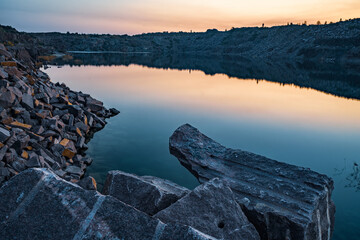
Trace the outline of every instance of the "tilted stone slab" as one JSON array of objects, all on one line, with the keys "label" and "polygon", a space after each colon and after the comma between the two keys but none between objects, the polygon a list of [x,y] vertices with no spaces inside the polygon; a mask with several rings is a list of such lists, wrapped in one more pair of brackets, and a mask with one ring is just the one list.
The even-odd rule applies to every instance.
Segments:
[{"label": "tilted stone slab", "polygon": [[126,173],[118,170],[116,171],[110,171],[105,182],[103,190],[103,194],[112,196],[120,200],[125,203],[130,205],[150,215],[152,215],[169,206],[190,191],[189,190],[170,181],[150,176],[138,176],[134,174]]},{"label": "tilted stone slab", "polygon": [[241,209],[227,183],[222,180],[216,178],[197,187],[191,192],[167,208],[159,212],[154,216],[166,223],[178,223],[191,226],[205,233],[220,239],[226,239],[230,240],[234,239],[249,240],[256,240],[260,238],[255,228],[248,220]]},{"label": "tilted stone slab", "polygon": [[329,239],[333,231],[335,207],[331,199],[331,195],[333,188],[333,182],[331,178],[308,169],[283,163],[258,155],[249,152],[227,148],[209,138],[190,125],[186,124],[177,129],[170,138],[170,152],[191,172],[203,183],[215,177],[226,179],[230,186],[249,221],[255,225],[262,239],[299,239],[306,240]]},{"label": "tilted stone slab", "polygon": [[4,240],[17,239],[60,239],[64,240],[71,239],[75,240],[86,239],[180,239],[190,231],[194,234],[194,239],[206,240],[215,239],[186,226],[172,225],[166,225],[159,220],[149,216],[122,202],[110,196],[104,196],[95,191],[89,191],[58,177],[48,170],[32,168],[20,173],[2,185],[0,189],[0,239]]}]

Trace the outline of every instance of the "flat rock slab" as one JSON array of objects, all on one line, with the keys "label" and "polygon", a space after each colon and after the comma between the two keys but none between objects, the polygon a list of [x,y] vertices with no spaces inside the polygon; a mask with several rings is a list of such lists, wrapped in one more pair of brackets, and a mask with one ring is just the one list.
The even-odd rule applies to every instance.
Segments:
[{"label": "flat rock slab", "polygon": [[127,173],[120,171],[110,171],[105,182],[103,190],[103,194],[110,195],[131,206],[150,215],[152,215],[169,206],[189,192],[189,190],[170,181],[150,176],[141,177],[134,174]]},{"label": "flat rock slab", "polygon": [[258,155],[249,152],[227,148],[214,141],[189,124],[185,124],[177,129],[170,138],[170,152],[191,172],[203,183],[213,178],[218,177],[224,179],[229,183],[237,201],[241,206],[249,221],[254,224],[262,239],[293,239],[319,240],[330,239],[334,226],[334,219],[335,207],[331,199],[331,195],[333,188],[333,182],[331,178],[308,169],[283,163]]},{"label": "flat rock slab", "polygon": [[85,239],[181,239],[191,233],[191,239],[208,240],[216,239],[187,226],[176,225],[168,225],[110,196],[104,196],[95,191],[89,191],[58,177],[48,170],[34,168],[21,172],[2,185],[0,189],[0,240],[17,239],[71,239],[76,240]]},{"label": "flat rock slab", "polygon": [[239,205],[236,201],[233,193],[226,182],[217,178],[216,178],[197,187],[191,192],[167,208],[157,213],[154,217],[158,218],[165,223],[178,223],[191,226],[205,233],[220,239],[227,239],[256,240],[260,238],[255,228],[248,220],[241,209]]}]

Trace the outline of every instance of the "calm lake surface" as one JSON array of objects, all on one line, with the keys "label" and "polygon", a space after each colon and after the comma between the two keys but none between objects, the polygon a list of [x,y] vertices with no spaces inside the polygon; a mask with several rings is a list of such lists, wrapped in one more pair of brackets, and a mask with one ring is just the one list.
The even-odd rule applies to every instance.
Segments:
[{"label": "calm lake surface", "polygon": [[168,139],[175,129],[185,123],[189,123],[208,136],[228,147],[241,149],[263,155],[284,162],[310,168],[321,173],[331,176],[335,182],[333,197],[336,207],[336,221],[333,239],[360,239],[360,175],[358,167],[354,163],[360,164],[360,101],[335,96],[311,89],[260,80],[230,78],[224,74],[207,75],[201,71],[173,70],[146,67],[139,65],[131,64],[127,66],[72,66],[66,65],[60,68],[54,66],[45,70],[50,76],[53,82],[63,82],[72,89],[90,94],[97,99],[102,100],[107,107],[114,107],[121,111],[119,115],[108,120],[108,125],[90,140],[88,154],[95,160],[87,172],[101,184],[104,180],[108,171],[116,169],[140,175],[153,175],[171,180],[186,187],[193,188],[199,184],[194,176],[181,166],[176,158],[169,154]]}]

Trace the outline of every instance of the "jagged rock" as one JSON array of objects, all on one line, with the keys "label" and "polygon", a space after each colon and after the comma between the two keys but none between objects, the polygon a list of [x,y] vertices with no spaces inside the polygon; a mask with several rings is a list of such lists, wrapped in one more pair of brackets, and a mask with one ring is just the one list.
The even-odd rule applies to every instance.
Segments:
[{"label": "jagged rock", "polygon": [[0,142],[3,143],[9,138],[10,138],[10,131],[4,128],[0,127]]},{"label": "jagged rock", "polygon": [[5,91],[7,92],[0,93],[0,106],[4,108],[8,108],[12,106],[15,100],[15,95],[14,93],[10,91]]},{"label": "jagged rock", "polygon": [[86,177],[85,177],[78,182],[77,184],[83,188],[87,190],[97,190],[97,186],[96,182],[94,178],[90,176]]},{"label": "jagged rock", "polygon": [[80,167],[69,165],[71,166],[69,166],[65,169],[65,173],[66,171],[67,173],[76,175],[81,176],[84,174]]},{"label": "jagged rock", "polygon": [[86,106],[93,112],[97,112],[103,109],[103,104],[102,102],[97,100],[90,97],[89,96],[86,100]]},{"label": "jagged rock", "polygon": [[95,191],[88,191],[76,185],[59,178],[53,173],[47,170],[34,168],[22,172],[11,179],[0,187],[0,233],[0,239],[29,239],[29,235],[33,239],[157,239],[185,239],[193,239],[204,240],[213,238],[192,228],[175,224],[166,225],[157,219],[153,218],[110,196],[104,196]]},{"label": "jagged rock", "polygon": [[7,77],[8,79],[8,73],[3,70],[5,69],[1,68],[0,69],[0,78],[6,79]]},{"label": "jagged rock", "polygon": [[329,239],[333,231],[335,206],[331,200],[331,195],[333,188],[333,181],[328,177],[305,168],[294,166],[269,159],[265,157],[244,151],[227,148],[214,141],[201,133],[195,128],[187,124],[178,128],[170,138],[170,152],[203,183],[215,177],[223,178],[229,182],[230,186],[249,221],[254,224],[260,235],[261,239]]},{"label": "jagged rock", "polygon": [[145,178],[132,174],[127,173],[120,171],[110,171],[105,182],[103,190],[103,194],[112,196],[150,215],[153,215],[159,211],[169,206],[185,195],[189,190],[167,180],[163,180],[155,177],[149,178]]},{"label": "jagged rock", "polygon": [[114,108],[110,108],[109,110],[113,117],[114,116],[115,116],[119,114],[121,112],[119,111],[118,110]]},{"label": "jagged rock", "polygon": [[30,110],[34,108],[34,102],[33,98],[30,94],[26,94],[26,93],[22,95],[22,99],[21,103],[23,107],[24,107],[28,110]]},{"label": "jagged rock", "polygon": [[197,187],[191,192],[170,206],[159,212],[153,216],[166,223],[178,223],[191,226],[207,234],[220,239],[240,239],[244,240],[251,239],[260,239],[260,238],[255,228],[248,220],[242,211],[227,183],[217,178],[216,178]]}]

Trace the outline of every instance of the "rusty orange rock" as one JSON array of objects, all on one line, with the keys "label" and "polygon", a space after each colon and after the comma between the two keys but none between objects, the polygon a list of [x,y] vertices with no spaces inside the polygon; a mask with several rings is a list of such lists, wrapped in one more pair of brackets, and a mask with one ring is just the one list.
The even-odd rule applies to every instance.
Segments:
[{"label": "rusty orange rock", "polygon": [[17,63],[13,61],[3,61],[5,62],[1,62],[1,66],[3,66],[16,67],[17,65]]},{"label": "rusty orange rock", "polygon": [[62,154],[64,156],[70,159],[71,159],[75,156],[75,152],[74,152],[69,149],[65,149]]}]

